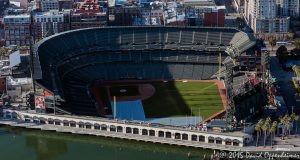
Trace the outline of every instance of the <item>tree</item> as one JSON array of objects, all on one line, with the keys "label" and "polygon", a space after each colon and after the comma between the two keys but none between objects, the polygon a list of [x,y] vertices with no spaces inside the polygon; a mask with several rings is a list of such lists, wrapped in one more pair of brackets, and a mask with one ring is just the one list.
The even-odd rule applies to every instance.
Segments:
[{"label": "tree", "polygon": [[276,46],[277,41],[276,40],[276,39],[272,37],[271,39],[270,37],[269,43],[271,46],[272,47],[272,51],[273,51],[273,47]]},{"label": "tree", "polygon": [[285,124],[285,118],[281,116],[280,115],[279,120],[282,125],[282,134],[280,135],[282,135],[281,139],[283,140],[284,139],[285,127],[284,122]]},{"label": "tree", "polygon": [[264,148],[266,143],[266,142],[268,134],[268,130],[270,126],[271,119],[272,118],[268,117],[262,127],[262,129],[264,132]]},{"label": "tree", "polygon": [[292,112],[291,117],[293,123],[296,122],[295,128],[295,132],[297,135],[297,127],[298,123],[297,122],[299,119],[299,115],[296,115],[294,112],[293,114]]},{"label": "tree", "polygon": [[256,139],[257,137],[256,142],[256,146],[258,146],[258,142],[261,131],[261,128],[263,123],[263,119],[260,119],[256,125],[255,128],[256,134],[257,132],[257,136]]},{"label": "tree", "polygon": [[289,137],[291,129],[292,124],[291,123],[290,119],[289,118],[286,122],[285,127],[286,125],[287,131],[287,137]]},{"label": "tree", "polygon": [[281,46],[277,49],[276,53],[276,57],[279,58],[281,57],[284,52],[288,52],[287,48],[285,47],[287,46]]},{"label": "tree", "polygon": [[4,56],[7,55],[8,52],[8,48],[4,47],[1,47],[0,50],[0,56]]},{"label": "tree", "polygon": [[282,124],[283,124],[283,128],[282,139],[284,139],[284,135],[287,135],[288,132],[288,136],[290,134],[291,124],[292,119],[291,118],[287,113],[283,118],[281,116],[279,119]]},{"label": "tree", "polygon": [[294,40],[294,44],[297,49],[299,49],[300,47],[300,39],[299,38],[295,38]]},{"label": "tree", "polygon": [[299,115],[296,115],[294,118],[295,122],[296,120],[296,126],[295,131],[296,135],[298,133],[297,129],[298,127]]},{"label": "tree", "polygon": [[269,125],[265,123],[262,127],[262,129],[264,133],[264,146],[265,148],[267,134],[268,126],[266,125]]},{"label": "tree", "polygon": [[275,133],[277,128],[277,121],[273,121],[273,122],[270,129],[271,137],[271,148],[273,145],[273,138],[275,137]]}]

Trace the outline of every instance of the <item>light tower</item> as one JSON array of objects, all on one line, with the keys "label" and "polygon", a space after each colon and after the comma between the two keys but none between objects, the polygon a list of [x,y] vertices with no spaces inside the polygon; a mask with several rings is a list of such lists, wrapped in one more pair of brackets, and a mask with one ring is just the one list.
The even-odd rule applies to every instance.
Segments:
[{"label": "light tower", "polygon": [[234,120],[235,108],[234,101],[233,96],[234,98],[233,91],[233,74],[234,62],[232,58],[231,58],[226,61],[224,61],[225,68],[225,87],[227,92],[226,96],[227,95],[226,113],[225,117],[226,121],[226,129],[230,131],[231,130],[233,129],[234,125]]},{"label": "light tower", "polygon": [[221,79],[221,75],[222,63],[222,55],[220,51],[220,46],[218,50],[219,52],[219,56],[218,58],[219,62],[218,60],[219,66],[218,71],[218,75],[219,81]]}]

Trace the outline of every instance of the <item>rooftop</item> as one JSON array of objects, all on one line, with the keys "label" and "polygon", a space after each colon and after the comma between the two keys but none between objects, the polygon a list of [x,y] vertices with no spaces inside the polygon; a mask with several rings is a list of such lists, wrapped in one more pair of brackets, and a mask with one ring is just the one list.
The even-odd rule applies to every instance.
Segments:
[{"label": "rooftop", "polygon": [[21,85],[28,84],[32,83],[32,79],[30,78],[15,78],[15,79],[10,76],[8,76],[7,79],[7,85]]},{"label": "rooftop", "polygon": [[7,15],[3,17],[5,18],[30,18],[30,15],[28,14],[19,14],[17,15]]},{"label": "rooftop", "polygon": [[184,0],[184,4],[190,6],[216,6],[216,4],[214,0]]},{"label": "rooftop", "polygon": [[71,10],[58,11],[60,10],[51,10],[47,12],[35,12],[34,15],[37,16],[44,16],[57,15],[61,15],[69,12]]},{"label": "rooftop", "polygon": [[84,0],[86,1],[76,3],[75,5],[76,9],[74,9],[74,13],[99,13],[100,11],[100,6],[98,1],[96,0]]}]

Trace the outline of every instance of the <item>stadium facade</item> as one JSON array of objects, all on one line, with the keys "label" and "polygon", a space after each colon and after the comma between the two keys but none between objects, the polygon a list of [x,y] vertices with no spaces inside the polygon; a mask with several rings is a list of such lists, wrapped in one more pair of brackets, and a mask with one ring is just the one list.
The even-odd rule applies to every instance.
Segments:
[{"label": "stadium facade", "polygon": [[89,92],[88,86],[96,81],[102,80],[108,81],[128,79],[145,80],[180,80],[184,79],[193,80],[201,80],[210,79],[218,74],[219,66],[219,54],[221,51],[222,57],[222,61],[234,58],[244,51],[254,46],[256,42],[254,38],[246,33],[232,28],[210,28],[188,27],[105,27],[103,28],[96,28],[82,29],[65,32],[48,37],[37,43],[34,48],[34,65],[33,78],[42,86],[64,100],[61,107],[74,114],[93,115],[98,116],[97,107]]}]

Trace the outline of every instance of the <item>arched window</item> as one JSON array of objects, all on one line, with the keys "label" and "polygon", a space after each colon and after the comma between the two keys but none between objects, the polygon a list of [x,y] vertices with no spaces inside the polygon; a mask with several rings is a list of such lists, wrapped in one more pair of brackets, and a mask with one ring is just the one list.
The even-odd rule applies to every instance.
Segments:
[{"label": "arched window", "polygon": [[59,119],[55,119],[54,122],[55,125],[61,125],[61,120]]},{"label": "arched window", "polygon": [[150,130],[149,132],[149,136],[155,136],[155,131],[154,130]]},{"label": "arched window", "polygon": [[48,118],[48,124],[54,124],[54,120],[52,118]]},{"label": "arched window", "polygon": [[101,127],[102,132],[103,131],[107,131],[107,125],[106,124],[102,124]]},{"label": "arched window", "polygon": [[199,142],[205,142],[205,136],[200,135],[199,138]]},{"label": "arched window", "polygon": [[216,144],[222,144],[222,139],[220,137],[217,137],[215,138]]},{"label": "arched window", "polygon": [[172,136],[171,132],[166,132],[166,138],[171,138]]},{"label": "arched window", "polygon": [[159,131],[158,133],[158,137],[164,137],[164,132],[163,131]]},{"label": "arched window", "polygon": [[116,132],[116,126],[112,125],[110,127],[110,131],[112,132]]},{"label": "arched window", "polygon": [[69,126],[69,121],[67,120],[63,120],[63,126]]},{"label": "arched window", "polygon": [[80,128],[84,128],[84,122],[78,122],[79,129]]},{"label": "arched window", "polygon": [[188,140],[188,134],[182,134],[182,140]]},{"label": "arched window", "polygon": [[239,140],[235,139],[233,141],[233,146],[239,146],[240,142]]},{"label": "arched window", "polygon": [[123,132],[123,127],[121,126],[117,126],[117,132]]},{"label": "arched window", "polygon": [[85,128],[87,129],[91,129],[92,125],[92,124],[88,122],[86,123],[85,124]]},{"label": "arched window", "polygon": [[133,134],[139,134],[139,129],[137,128],[133,128]]},{"label": "arched window", "polygon": [[226,139],[225,140],[225,145],[232,145],[232,140],[228,138]]},{"label": "arched window", "polygon": [[191,138],[192,141],[197,141],[197,135],[192,135]]},{"label": "arched window", "polygon": [[96,130],[100,130],[100,125],[97,123],[94,124],[94,129]]},{"label": "arched window", "polygon": [[46,124],[47,119],[43,117],[41,117],[39,118],[40,124]]},{"label": "arched window", "polygon": [[76,122],[74,121],[70,121],[70,127],[76,127]]},{"label": "arched window", "polygon": [[148,135],[148,130],[146,129],[142,129],[142,135]]},{"label": "arched window", "polygon": [[212,136],[208,137],[208,143],[214,143],[215,141],[214,137],[210,137]]},{"label": "arched window", "polygon": [[181,139],[181,134],[179,133],[175,133],[175,139]]},{"label": "arched window", "polygon": [[132,133],[132,131],[131,127],[126,127],[126,133]]}]

